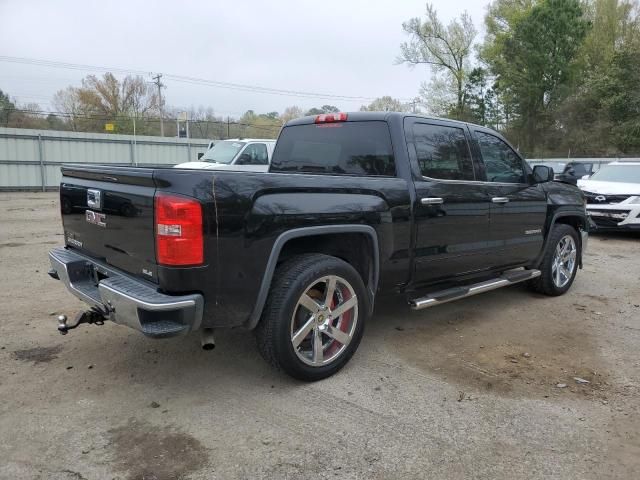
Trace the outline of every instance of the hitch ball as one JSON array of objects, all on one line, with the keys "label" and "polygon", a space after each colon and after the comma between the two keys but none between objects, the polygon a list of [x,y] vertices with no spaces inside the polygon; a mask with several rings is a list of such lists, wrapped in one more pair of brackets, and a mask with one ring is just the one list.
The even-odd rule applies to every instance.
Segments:
[{"label": "hitch ball", "polygon": [[65,335],[68,333],[67,322],[67,316],[65,315],[60,315],[57,317],[58,323],[58,329],[61,334]]}]

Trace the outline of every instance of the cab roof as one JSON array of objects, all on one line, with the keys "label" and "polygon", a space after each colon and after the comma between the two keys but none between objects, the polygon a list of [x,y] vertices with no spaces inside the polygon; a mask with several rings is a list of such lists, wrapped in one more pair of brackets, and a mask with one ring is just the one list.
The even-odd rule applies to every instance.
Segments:
[{"label": "cab roof", "polygon": [[[374,111],[357,111],[355,112],[342,112],[347,114],[347,122],[354,121],[388,121],[393,118],[398,118],[415,117],[439,121],[443,121],[460,124],[461,125],[472,125],[475,127],[483,129],[488,129],[485,127],[467,122],[413,113],[394,112]],[[287,122],[285,126],[303,125],[316,123],[315,122],[317,115],[310,115],[293,119]]]}]

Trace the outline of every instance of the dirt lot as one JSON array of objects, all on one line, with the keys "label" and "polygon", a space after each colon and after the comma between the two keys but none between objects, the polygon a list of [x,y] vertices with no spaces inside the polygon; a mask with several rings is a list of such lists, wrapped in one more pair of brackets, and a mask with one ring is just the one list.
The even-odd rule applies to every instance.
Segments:
[{"label": "dirt lot", "polygon": [[57,334],[55,316],[59,312],[71,314],[83,306],[47,275],[47,250],[63,242],[55,194],[0,193],[0,477],[10,479],[232,479],[236,478],[485,479],[581,479],[640,479],[640,235],[591,236],[586,262],[570,293],[560,298],[544,298],[518,285],[418,313],[409,311],[399,298],[381,301],[356,355],[345,369],[333,378],[314,384],[301,384],[271,370],[258,356],[252,335],[242,331],[218,331],[216,351],[201,351],[197,334],[174,340],[153,341],[117,325],[83,326],[64,337]]}]

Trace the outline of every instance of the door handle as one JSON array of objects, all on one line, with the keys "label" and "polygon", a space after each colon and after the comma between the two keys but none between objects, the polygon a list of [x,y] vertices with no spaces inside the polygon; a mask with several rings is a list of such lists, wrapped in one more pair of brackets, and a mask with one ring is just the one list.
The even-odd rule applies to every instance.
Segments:
[{"label": "door handle", "polygon": [[441,198],[437,197],[423,197],[425,198],[421,198],[421,204],[424,205],[432,205],[443,204],[444,202],[445,201]]},{"label": "door handle", "polygon": [[492,200],[493,203],[500,204],[508,203],[509,202],[509,198],[505,197],[493,197]]}]

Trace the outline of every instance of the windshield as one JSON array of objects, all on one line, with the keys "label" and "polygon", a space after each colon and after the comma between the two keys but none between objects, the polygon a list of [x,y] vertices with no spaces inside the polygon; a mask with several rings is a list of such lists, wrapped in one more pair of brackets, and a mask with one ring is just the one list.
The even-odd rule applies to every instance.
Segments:
[{"label": "windshield", "polygon": [[245,144],[245,142],[229,141],[223,141],[217,143],[214,147],[210,149],[201,157],[201,161],[203,161],[215,163],[230,164]]},{"label": "windshield", "polygon": [[640,183],[640,165],[608,165],[604,166],[590,177],[589,180],[628,183]]}]

